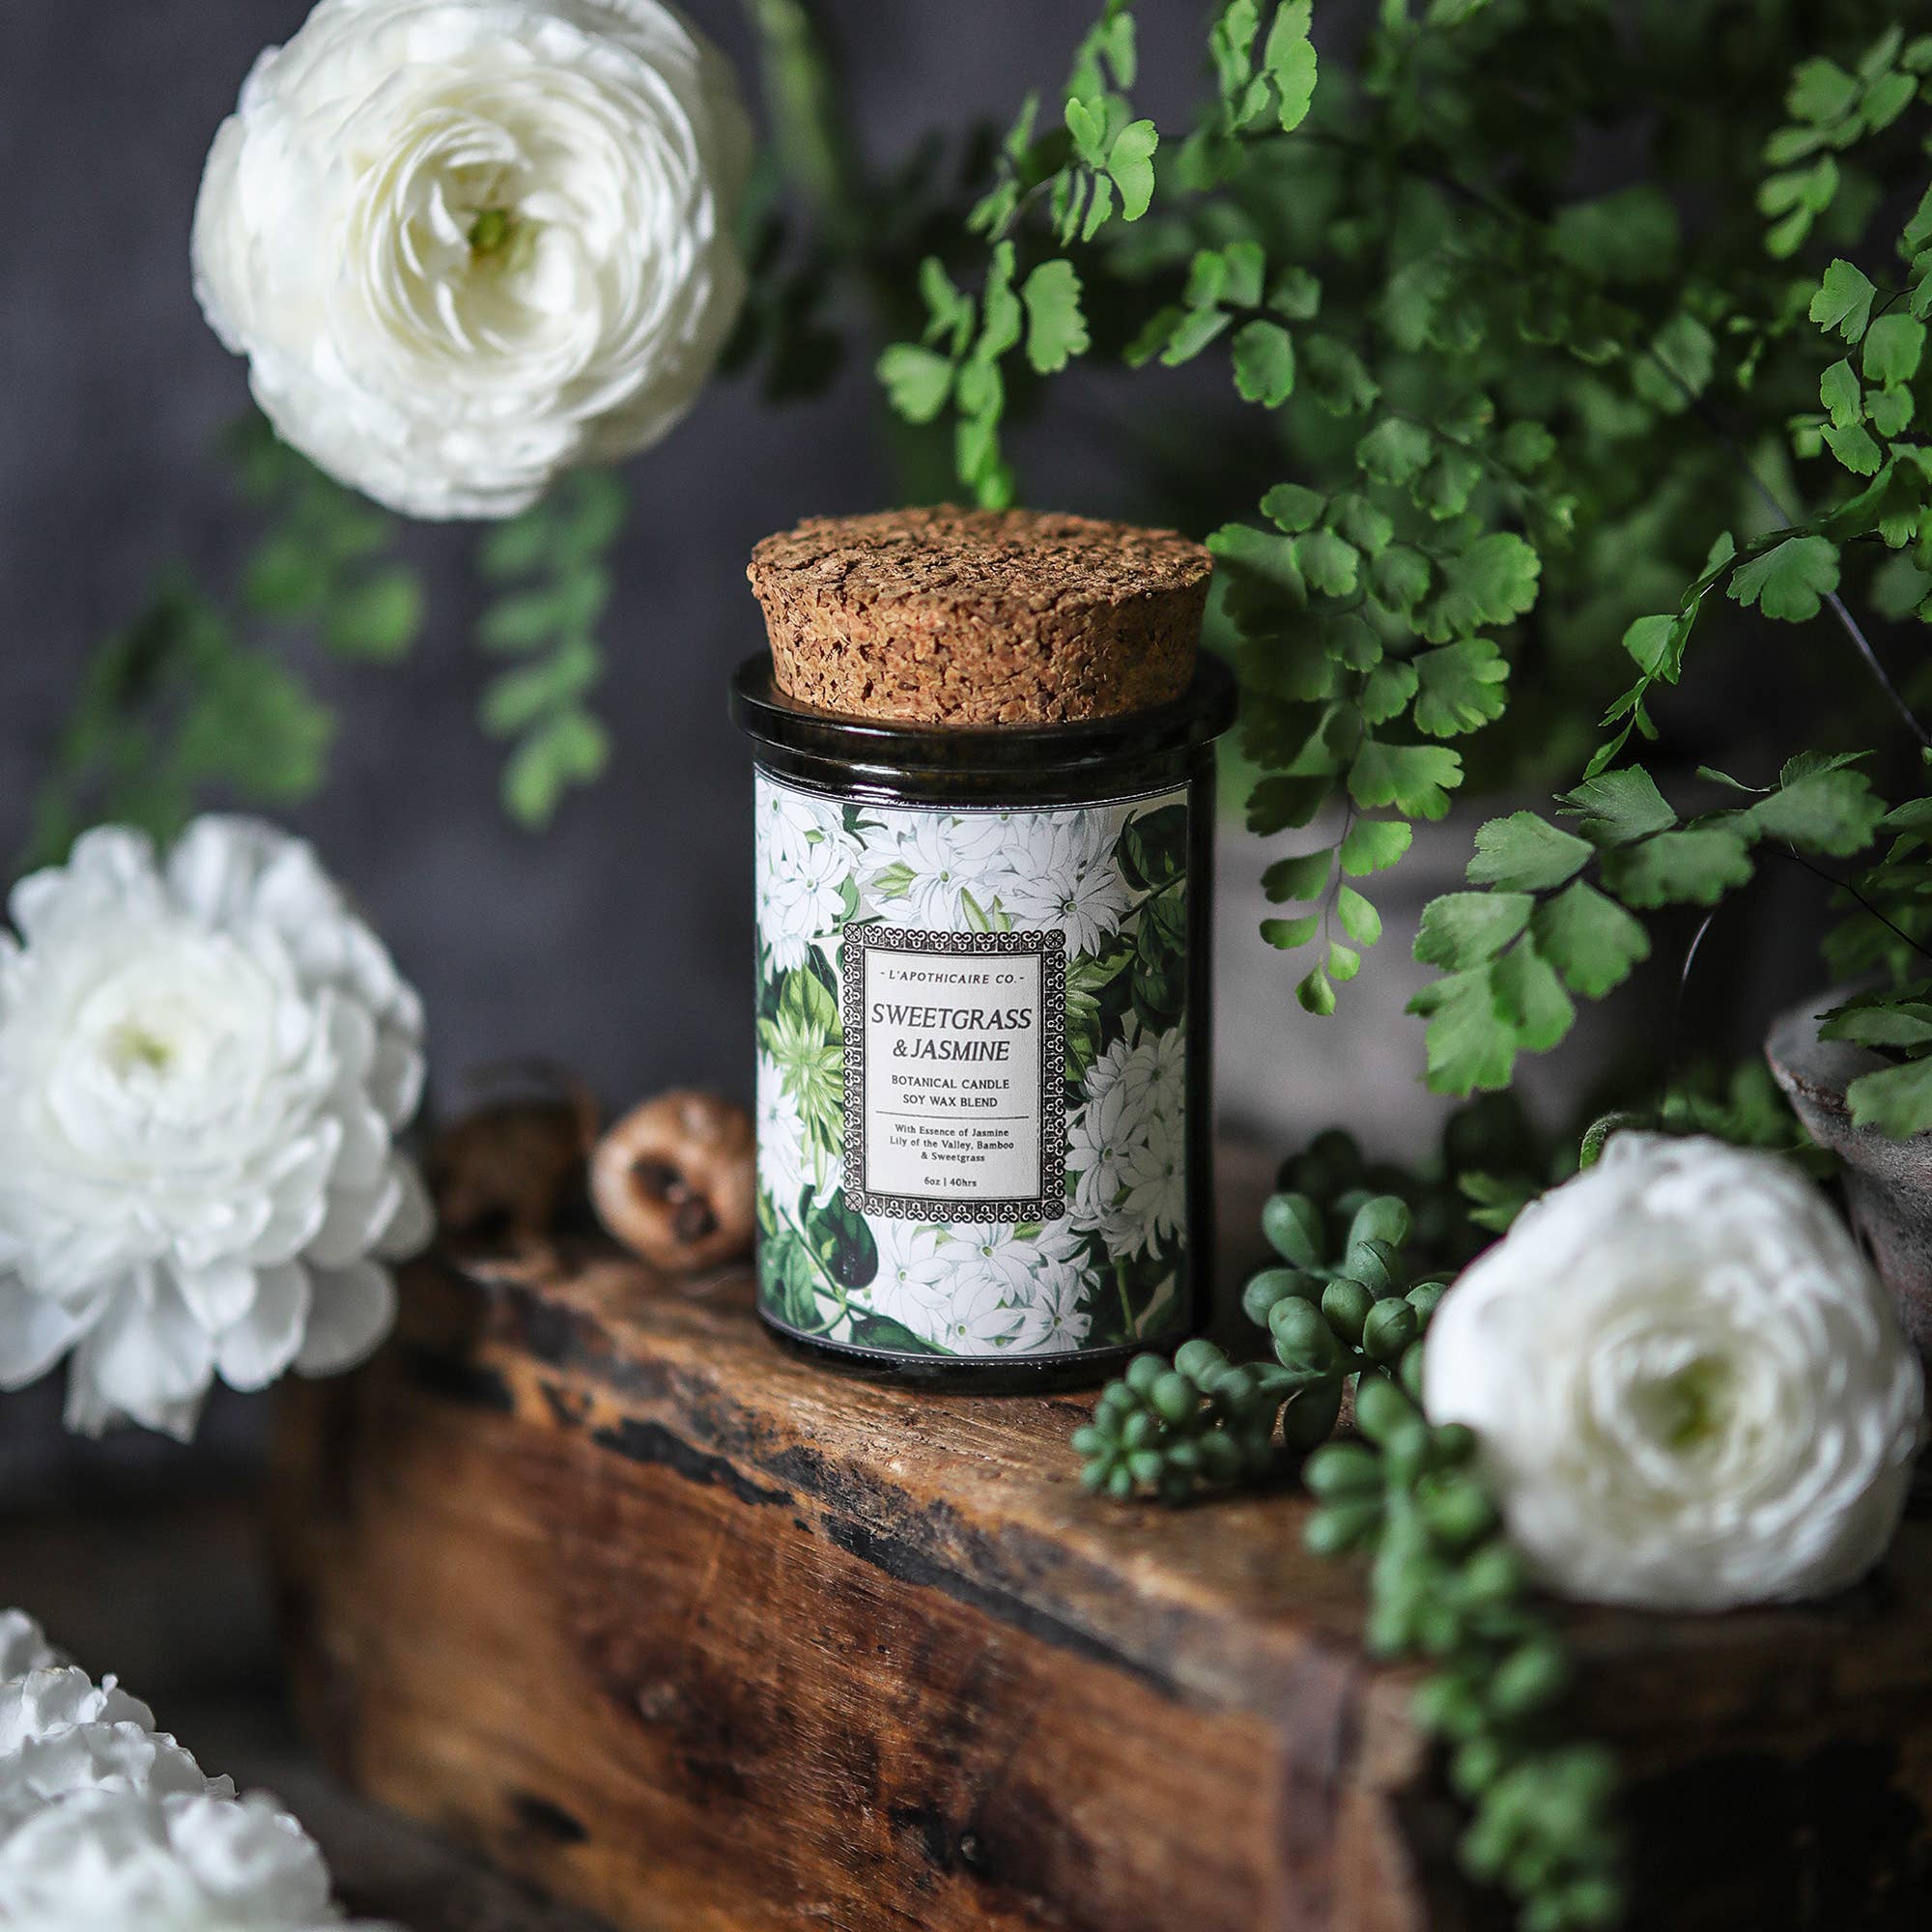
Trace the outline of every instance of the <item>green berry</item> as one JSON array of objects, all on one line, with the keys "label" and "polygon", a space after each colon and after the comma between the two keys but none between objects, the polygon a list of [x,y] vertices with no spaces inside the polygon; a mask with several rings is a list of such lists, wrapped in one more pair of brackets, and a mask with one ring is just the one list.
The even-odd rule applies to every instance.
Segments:
[{"label": "green berry", "polygon": [[1349,1228],[1346,1246],[1350,1251],[1368,1241],[1381,1241],[1397,1252],[1406,1244],[1411,1232],[1412,1220],[1408,1207],[1399,1198],[1391,1194],[1368,1198],[1355,1210]]},{"label": "green berry", "polygon": [[1371,1442],[1386,1443],[1398,1429],[1420,1420],[1416,1407],[1394,1384],[1383,1378],[1364,1375],[1356,1394],[1356,1422],[1362,1433]]},{"label": "green berry", "polygon": [[1144,1353],[1135,1357],[1128,1365],[1124,1374],[1124,1379],[1128,1387],[1137,1395],[1144,1398],[1150,1395],[1154,1384],[1169,1372],[1169,1363],[1155,1354]]},{"label": "green berry", "polygon": [[1159,1424],[1157,1418],[1146,1409],[1139,1409],[1127,1417],[1121,1430],[1120,1438],[1124,1447],[1130,1451],[1150,1447],[1159,1435]]},{"label": "green berry", "polygon": [[1264,1235],[1281,1257],[1296,1268],[1310,1268],[1320,1264],[1324,1243],[1324,1233],[1320,1209],[1303,1194],[1280,1193],[1270,1198],[1263,1209],[1262,1222]]},{"label": "green berry", "polygon": [[1287,1367],[1324,1370],[1340,1365],[1340,1350],[1330,1327],[1318,1309],[1305,1301],[1290,1300],[1279,1303],[1270,1315],[1270,1329],[1279,1360]]},{"label": "green berry", "polygon": [[1306,1388],[1290,1402],[1283,1413],[1282,1422],[1284,1443],[1292,1451],[1311,1450],[1327,1439],[1338,1419],[1342,1396],[1342,1378],[1338,1375]]},{"label": "green berry", "polygon": [[1498,1664],[1488,1682],[1488,1703],[1498,1716],[1506,1719],[1526,1717],[1555,1702],[1569,1687],[1572,1672],[1568,1654],[1553,1635],[1526,1638]]},{"label": "green berry", "polygon": [[1070,1445],[1076,1454],[1090,1458],[1103,1454],[1110,1444],[1107,1437],[1098,1428],[1089,1425],[1075,1430],[1070,1438]]},{"label": "green berry", "polygon": [[1366,1498],[1331,1503],[1314,1512],[1309,1519],[1304,1533],[1305,1546],[1315,1554],[1332,1556],[1356,1547],[1376,1525],[1381,1514],[1379,1498]]},{"label": "green berry", "polygon": [[1421,1507],[1430,1530],[1442,1542],[1460,1549],[1490,1534],[1497,1526],[1497,1512],[1486,1489],[1471,1476],[1459,1476],[1434,1482],[1421,1498]]},{"label": "green berry", "polygon": [[1303,1481],[1311,1493],[1323,1500],[1379,1491],[1383,1481],[1380,1462],[1374,1452],[1361,1444],[1338,1443],[1323,1448],[1310,1458],[1303,1471]]},{"label": "green berry", "polygon": [[1414,1309],[1420,1321],[1426,1325],[1447,1291],[1446,1284],[1432,1281],[1420,1284],[1408,1290],[1406,1298],[1409,1306]]},{"label": "green berry", "polygon": [[1209,1340],[1199,1338],[1183,1344],[1175,1356],[1175,1369],[1204,1389],[1208,1378],[1219,1374],[1227,1366],[1227,1357],[1224,1351]]},{"label": "green berry", "polygon": [[1322,1278],[1300,1269],[1282,1266],[1264,1269],[1253,1276],[1243,1290],[1242,1304],[1244,1313],[1259,1325],[1266,1326],[1272,1308],[1283,1299],[1293,1297],[1312,1299],[1320,1295]]},{"label": "green berry", "polygon": [[1399,1251],[1389,1242],[1377,1238],[1350,1245],[1347,1253],[1344,1271],[1360,1281],[1373,1296],[1378,1299],[1406,1293],[1407,1281]]},{"label": "green berry", "polygon": [[1153,1409],[1165,1421],[1173,1426],[1179,1426],[1193,1417],[1198,1407],[1200,1396],[1195,1384],[1182,1373],[1171,1371],[1160,1377],[1147,1393]]},{"label": "green berry", "polygon": [[1126,1466],[1136,1485],[1151,1487],[1159,1481],[1164,1471],[1164,1459],[1158,1450],[1144,1449],[1130,1453],[1126,1459]]},{"label": "green berry", "polygon": [[1385,1363],[1396,1363],[1418,1337],[1419,1324],[1414,1309],[1406,1301],[1395,1298],[1374,1302],[1366,1315],[1361,1337],[1363,1347],[1373,1359]]},{"label": "green berry", "polygon": [[1520,1597],[1527,1585],[1526,1566],[1515,1548],[1499,1537],[1473,1552],[1463,1565],[1461,1576],[1462,1594],[1468,1603],[1494,1606],[1512,1602]]},{"label": "green berry", "polygon": [[1415,1403],[1420,1405],[1423,1399],[1424,1379],[1424,1343],[1419,1339],[1409,1346],[1401,1358],[1399,1374],[1402,1386]]},{"label": "green berry", "polygon": [[1321,1293],[1320,1308],[1337,1337],[1352,1344],[1360,1344],[1366,1318],[1375,1303],[1368,1289],[1357,1281],[1344,1277],[1330,1282]]}]

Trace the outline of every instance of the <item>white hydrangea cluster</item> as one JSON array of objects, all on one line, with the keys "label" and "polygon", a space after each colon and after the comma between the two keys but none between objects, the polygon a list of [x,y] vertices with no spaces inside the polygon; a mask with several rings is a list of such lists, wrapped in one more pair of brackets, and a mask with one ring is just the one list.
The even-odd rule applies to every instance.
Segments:
[{"label": "white hydrangea cluster", "polygon": [[98,1683],[58,1657],[25,1612],[0,1610],[0,1924],[14,1932],[345,1932],[320,1852],[294,1818],[264,1796],[237,1799],[231,1779],[205,1776],[188,1750],[156,1727],[155,1714],[109,1676]]}]

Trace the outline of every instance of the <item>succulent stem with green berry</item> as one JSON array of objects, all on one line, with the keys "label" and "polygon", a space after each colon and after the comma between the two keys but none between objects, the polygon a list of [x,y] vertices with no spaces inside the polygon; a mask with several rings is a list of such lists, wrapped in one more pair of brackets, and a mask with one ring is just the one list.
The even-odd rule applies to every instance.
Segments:
[{"label": "succulent stem with green berry", "polygon": [[1438,1281],[1410,1286],[1401,1251],[1410,1233],[1410,1210],[1398,1197],[1354,1191],[1342,1195],[1336,1208],[1348,1218],[1336,1260],[1327,1216],[1306,1194],[1277,1193],[1264,1208],[1263,1227],[1283,1264],[1256,1273],[1243,1293],[1242,1309],[1272,1342],[1274,1361],[1236,1365],[1210,1341],[1190,1341],[1171,1361],[1144,1354],[1101,1393],[1093,1421],[1073,1435],[1087,1487],[1122,1499],[1145,1494],[1172,1504],[1278,1472],[1288,1456],[1314,1448],[1333,1431],[1350,1381],[1413,1378],[1419,1370],[1419,1337],[1444,1288]]},{"label": "succulent stem with green berry", "polygon": [[1565,1736],[1561,1717],[1574,1673],[1568,1648],[1540,1602],[1475,1465],[1476,1438],[1461,1425],[1432,1427],[1406,1394],[1384,1378],[1364,1382],[1354,1414],[1363,1441],[1330,1444],[1308,1458],[1303,1479],[1321,1504],[1307,1522],[1306,1544],[1320,1555],[1364,1552],[1372,1557],[1366,1639],[1371,1650],[1386,1659],[1427,1657],[1436,1666],[1417,1690],[1413,1708],[1418,1723],[1447,1747],[1449,1782],[1473,1810],[1458,1849],[1465,1872],[1503,1889],[1519,1903],[1520,1932],[1600,1932],[1623,1918],[1622,1845],[1614,1815],[1616,1763],[1606,1748]]}]

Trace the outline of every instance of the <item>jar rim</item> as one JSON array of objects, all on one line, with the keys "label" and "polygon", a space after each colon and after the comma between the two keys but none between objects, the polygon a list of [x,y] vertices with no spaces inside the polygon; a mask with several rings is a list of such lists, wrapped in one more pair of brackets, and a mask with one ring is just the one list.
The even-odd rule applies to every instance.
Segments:
[{"label": "jar rim", "polygon": [[819,710],[797,703],[778,689],[768,649],[744,659],[733,674],[730,693],[731,720],[759,745],[865,766],[929,765],[936,757],[954,770],[1013,771],[1085,765],[1129,755],[1153,754],[1212,743],[1234,724],[1237,697],[1235,676],[1221,657],[1203,651],[1188,687],[1179,696],[1161,705],[1069,723],[959,725],[869,718]]}]

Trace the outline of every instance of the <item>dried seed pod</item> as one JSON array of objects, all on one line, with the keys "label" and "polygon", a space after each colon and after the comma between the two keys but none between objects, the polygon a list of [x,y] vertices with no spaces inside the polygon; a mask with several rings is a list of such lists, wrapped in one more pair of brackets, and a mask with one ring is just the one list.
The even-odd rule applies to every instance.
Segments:
[{"label": "dried seed pod", "polygon": [[754,1139],[751,1117],[741,1108],[712,1094],[678,1090],[646,1102],[614,1123],[600,1140],[591,1162],[591,1194],[597,1216],[613,1238],[667,1272],[693,1272],[742,1258],[750,1253],[755,1225]]}]

